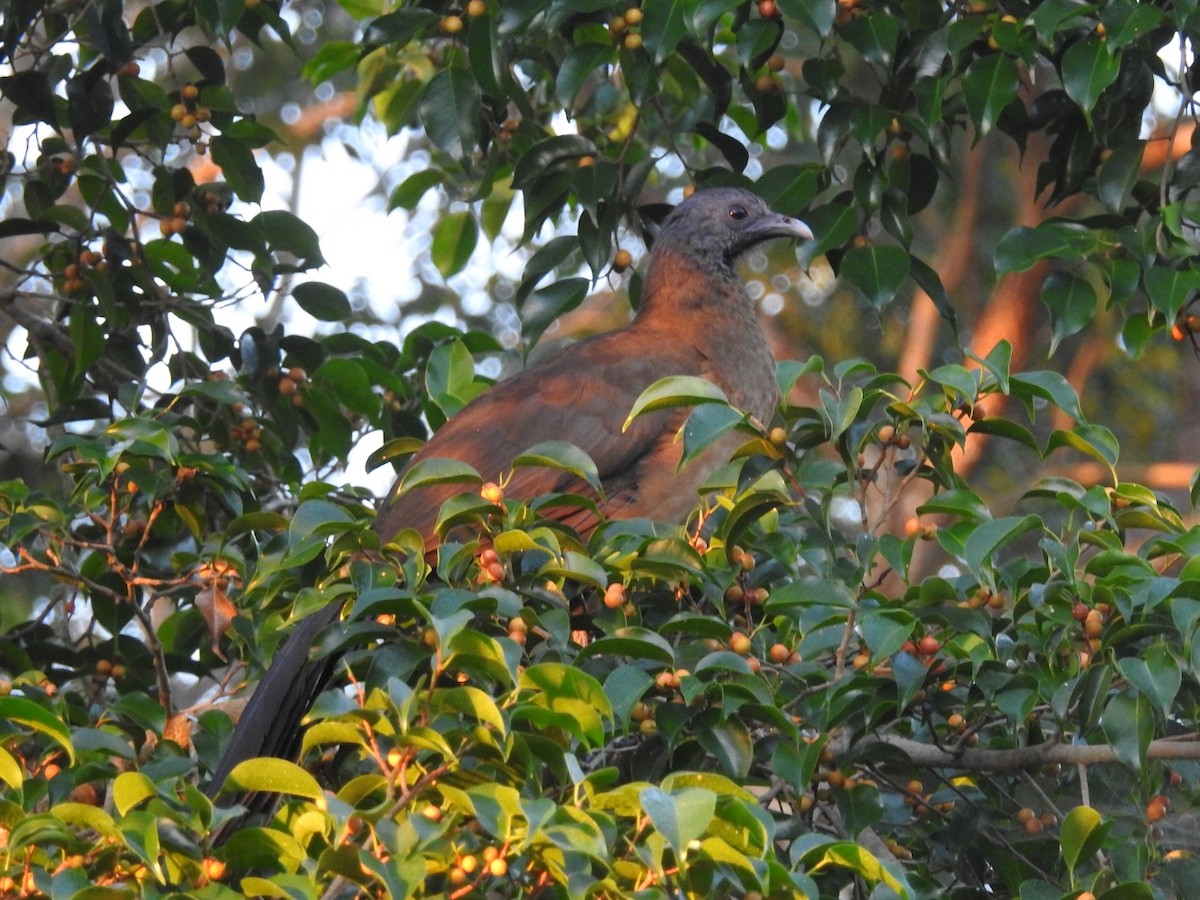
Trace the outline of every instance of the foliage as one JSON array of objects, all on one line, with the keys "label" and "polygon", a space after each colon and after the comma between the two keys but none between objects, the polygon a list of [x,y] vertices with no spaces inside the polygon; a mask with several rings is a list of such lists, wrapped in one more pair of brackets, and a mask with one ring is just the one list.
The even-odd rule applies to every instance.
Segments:
[{"label": "foliage", "polygon": [[[609,523],[585,541],[478,480],[442,512],[444,529],[475,528],[426,562],[408,533],[383,548],[370,529],[372,497],[334,481],[353,445],[373,431],[389,439],[373,463],[396,462],[486,385],[474,361],[501,348],[492,336],[428,322],[397,343],[367,337],[345,292],[304,276],[324,263],[315,231],[291,211],[260,209],[273,131],[241,107],[228,51],[291,44],[295,20],[272,0],[59,4],[14,0],[0,24],[0,88],[20,131],[3,168],[13,193],[0,241],[37,238],[25,261],[9,255],[0,307],[43,391],[47,473],[0,483],[4,572],[41,578],[32,614],[4,624],[0,710],[0,893],[63,895],[480,896],[868,896],[1197,896],[1189,838],[1167,830],[1196,791],[1200,570],[1189,502],[1122,479],[1113,430],[1088,418],[1063,374],[1015,366],[1006,341],[905,379],[862,360],[781,362],[779,419],[759,426],[692,384],[670,382],[638,403],[695,405],[682,439],[689,456],[736,427],[747,442],[687,524]],[[1129,355],[1194,331],[1196,159],[1190,150],[1148,170],[1144,122],[1156,81],[1190,97],[1192,71],[1171,72],[1165,50],[1189,60],[1200,23],[1194,3],[990,3],[648,0],[638,9],[602,0],[435,0],[413,5],[341,0],[362,27],[361,41],[324,41],[306,61],[308,79],[352,86],[361,113],[425,136],[433,162],[392,191],[391,208],[413,210],[435,188],[450,201],[432,233],[431,259],[445,277],[462,270],[481,240],[494,240],[518,197],[532,254],[515,298],[528,346],[612,269],[627,229],[651,236],[662,206],[640,201],[691,184],[746,183],[814,228],[803,263],[826,265],[877,310],[921,288],[953,324],[956,306],[920,244],[967,142],[1002,138],[1021,147],[1055,216],[1010,228],[989,250],[996,274],[1036,271],[1055,346],[1115,315]],[[300,615],[348,599],[349,625],[324,641],[344,645],[351,688],[322,694],[304,737],[302,763],[256,760],[235,770],[225,790],[277,793],[283,804],[272,822],[217,838],[238,810],[214,805],[198,787],[219,756],[236,657],[255,679]],[[1097,484],[1052,474],[997,500],[972,481],[960,451],[985,441],[1027,467],[1088,458],[1104,473]],[[254,327],[237,339],[222,317],[233,304],[281,289],[327,328],[314,336]],[[933,491],[908,529],[891,528],[889,510],[918,481]],[[549,444],[525,462],[587,472],[574,449]],[[472,478],[471,473],[425,470],[422,478]],[[1185,104],[1165,137],[1192,123]],[[220,177],[196,183],[210,158]]]}]

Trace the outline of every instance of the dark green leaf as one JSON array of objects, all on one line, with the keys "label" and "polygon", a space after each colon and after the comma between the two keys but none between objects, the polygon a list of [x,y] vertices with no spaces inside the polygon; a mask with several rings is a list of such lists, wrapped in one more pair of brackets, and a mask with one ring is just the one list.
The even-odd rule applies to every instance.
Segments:
[{"label": "dark green leaf", "polygon": [[441,149],[459,161],[469,161],[480,140],[479,123],[481,96],[478,83],[467,69],[460,66],[450,66],[433,75],[422,94],[420,104],[421,120],[431,140]]},{"label": "dark green leaf", "polygon": [[1141,771],[1145,765],[1146,753],[1153,736],[1153,714],[1150,701],[1142,695],[1134,691],[1128,691],[1111,697],[1101,718],[1102,728],[1118,760],[1136,771]]},{"label": "dark green leaf", "polygon": [[1053,354],[1061,340],[1082,330],[1092,319],[1095,314],[1098,298],[1091,284],[1082,278],[1067,272],[1052,272],[1042,286],[1042,299],[1050,311],[1052,323],[1052,334],[1049,352]]},{"label": "dark green leaf", "polygon": [[1107,43],[1096,37],[1089,36],[1075,42],[1066,50],[1062,60],[1062,82],[1067,93],[1083,110],[1085,114],[1090,114],[1101,94],[1116,80],[1120,67],[1120,57],[1113,53]]},{"label": "dark green leaf", "polygon": [[337,288],[322,282],[306,282],[295,286],[292,292],[293,297],[301,308],[315,318],[323,321],[346,322],[352,314],[350,303],[344,292]]},{"label": "dark green leaf", "polygon": [[1001,53],[992,53],[978,59],[969,66],[962,79],[962,87],[966,106],[977,131],[977,139],[987,134],[997,122],[1003,109],[1017,97],[1019,85],[1017,68],[1012,59]]},{"label": "dark green leaf", "polygon": [[875,309],[881,310],[894,298],[909,271],[909,255],[902,248],[891,245],[856,247],[847,251],[842,260],[839,273],[842,278],[859,289]]},{"label": "dark green leaf", "polygon": [[213,162],[220,167],[229,186],[240,199],[248,202],[257,203],[261,200],[265,185],[263,174],[254,157],[252,149],[244,141],[219,134],[210,141]]},{"label": "dark green leaf", "polygon": [[431,253],[435,265],[444,277],[449,277],[461,271],[468,261],[476,246],[478,238],[478,227],[473,215],[467,211],[448,213],[438,223],[434,230]]}]

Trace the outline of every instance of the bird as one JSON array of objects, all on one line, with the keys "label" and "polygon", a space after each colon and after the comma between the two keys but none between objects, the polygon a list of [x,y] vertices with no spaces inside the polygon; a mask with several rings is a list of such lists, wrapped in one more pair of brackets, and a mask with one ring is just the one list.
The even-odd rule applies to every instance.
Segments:
[{"label": "bird", "polygon": [[[643,518],[680,523],[699,506],[698,490],[715,469],[726,463],[743,439],[732,432],[681,467],[682,445],[676,435],[691,410],[685,407],[661,409],[637,417],[626,429],[626,418],[640,395],[661,378],[680,375],[702,377],[719,387],[734,408],[768,423],[779,403],[774,357],[758,320],[754,303],[735,270],[735,261],[751,248],[771,239],[811,240],[813,232],[799,219],[775,213],[760,196],[746,189],[721,187],[698,190],[668,213],[650,251],[640,306],[629,325],[567,346],[487,389],[446,422],[409,462],[406,472],[423,460],[448,457],[471,465],[482,478],[504,483],[504,497],[523,501],[561,491],[590,495],[595,503],[547,509],[545,516],[564,522],[584,538],[604,520]],[[303,718],[332,674],[336,658],[309,658],[316,638],[341,617],[341,604],[332,604],[300,621],[281,647],[248,702],[211,777],[210,794],[215,795],[238,762],[261,756],[295,757]],[[464,490],[462,483],[427,484],[405,491],[402,471],[378,512],[373,528],[384,543],[403,529],[417,529],[429,554],[438,549],[437,516],[443,502]],[[594,462],[603,491],[599,495],[575,475],[552,467],[513,467],[513,460],[532,446],[548,440],[566,441],[585,451]]]}]

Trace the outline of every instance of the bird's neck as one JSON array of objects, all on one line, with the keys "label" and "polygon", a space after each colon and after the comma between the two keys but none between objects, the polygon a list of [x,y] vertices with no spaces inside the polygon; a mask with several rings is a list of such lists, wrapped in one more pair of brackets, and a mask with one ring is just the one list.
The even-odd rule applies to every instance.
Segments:
[{"label": "bird's neck", "polygon": [[753,319],[753,312],[743,286],[727,261],[696,257],[657,247],[651,257],[642,293],[642,303],[637,319],[640,325],[677,324],[680,316],[720,319],[730,317],[741,320]]}]

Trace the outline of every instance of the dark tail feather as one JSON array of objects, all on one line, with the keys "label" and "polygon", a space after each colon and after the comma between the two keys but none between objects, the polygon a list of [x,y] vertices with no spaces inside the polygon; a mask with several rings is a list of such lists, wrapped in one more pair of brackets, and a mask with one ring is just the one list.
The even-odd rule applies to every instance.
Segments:
[{"label": "dark tail feather", "polygon": [[[241,762],[257,757],[295,758],[300,746],[301,732],[300,723],[330,678],[339,658],[336,654],[309,661],[309,654],[319,634],[337,619],[342,607],[336,603],[309,615],[298,623],[276,655],[246,706],[214,771],[206,791],[211,798],[217,795],[231,771]],[[244,796],[237,798],[253,813],[268,811],[273,798]]]}]

